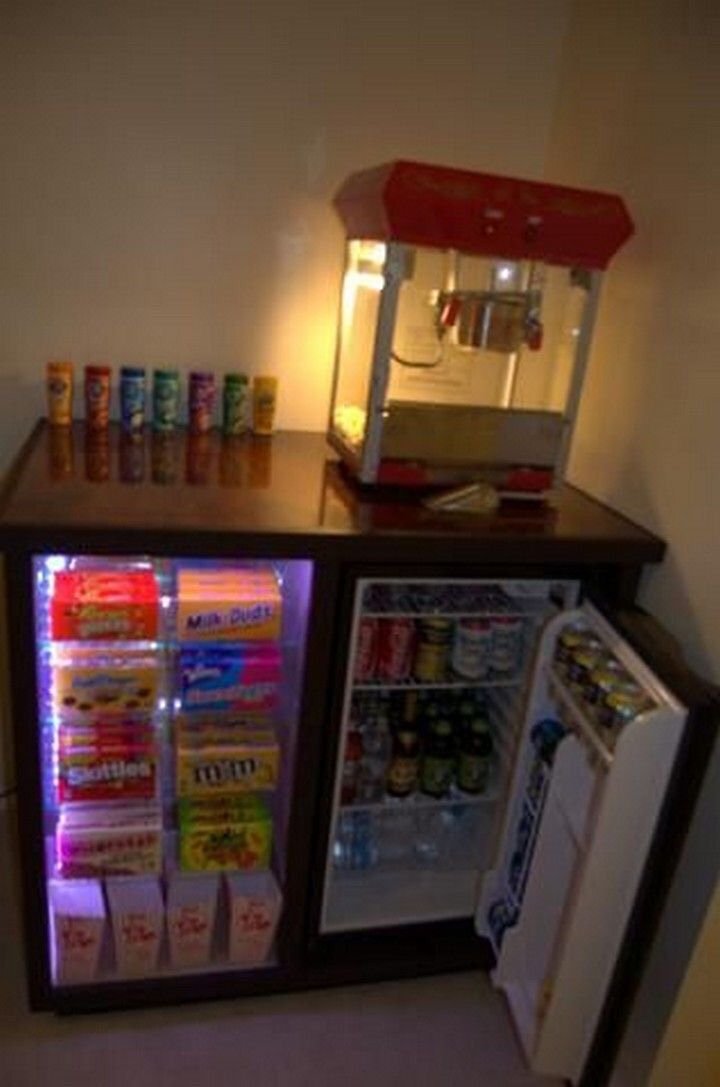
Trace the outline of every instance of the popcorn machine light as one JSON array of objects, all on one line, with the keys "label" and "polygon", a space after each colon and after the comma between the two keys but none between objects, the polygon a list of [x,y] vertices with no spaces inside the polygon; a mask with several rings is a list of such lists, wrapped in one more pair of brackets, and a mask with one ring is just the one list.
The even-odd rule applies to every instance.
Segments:
[{"label": "popcorn machine light", "polygon": [[485,481],[504,493],[541,496],[563,477],[586,368],[602,270],[633,231],[632,220],[619,196],[402,161],[350,175],[334,198],[347,238],[328,440],[362,483],[421,485]]}]

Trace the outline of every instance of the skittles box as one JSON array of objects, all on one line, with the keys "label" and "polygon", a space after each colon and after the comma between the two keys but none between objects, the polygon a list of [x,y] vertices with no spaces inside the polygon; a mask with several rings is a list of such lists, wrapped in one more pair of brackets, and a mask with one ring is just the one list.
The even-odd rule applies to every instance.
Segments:
[{"label": "skittles box", "polygon": [[178,805],[180,869],[189,871],[265,870],[270,864],[272,841],[272,815],[267,805],[255,793],[244,796],[224,796],[208,800],[180,799]]},{"label": "skittles box", "polygon": [[109,800],[152,800],[156,794],[158,774],[158,758],[153,730],[146,727],[98,722],[94,727],[76,728],[61,726],[58,732],[58,772],[57,781],[58,799],[61,803],[76,802],[103,802]]},{"label": "skittles box", "polygon": [[187,712],[229,712],[248,715],[267,714],[275,708],[281,676],[281,657],[277,645],[183,648],[179,656],[179,687],[182,711]]},{"label": "skittles box", "polygon": [[280,638],[282,621],[282,598],[277,578],[271,567],[253,567],[241,568],[181,566],[177,572],[177,636],[180,641],[274,641]]},{"label": "skittles box", "polygon": [[55,574],[50,613],[51,637],[56,640],[151,640],[156,638],[158,630],[158,590],[154,573],[150,570],[109,570],[62,571]]},{"label": "skittles box", "polygon": [[253,790],[270,790],[276,787],[279,765],[279,747],[272,728],[251,728],[241,721],[223,726],[208,725],[195,730],[190,726],[179,726],[176,733],[176,780],[178,796],[197,797],[243,793]]}]

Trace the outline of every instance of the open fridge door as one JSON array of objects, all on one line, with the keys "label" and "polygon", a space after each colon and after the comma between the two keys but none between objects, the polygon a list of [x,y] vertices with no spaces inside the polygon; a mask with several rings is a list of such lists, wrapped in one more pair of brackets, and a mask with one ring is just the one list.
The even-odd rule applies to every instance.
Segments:
[{"label": "open fridge door", "polygon": [[490,940],[498,957],[493,981],[505,993],[530,1066],[537,1072],[580,1082],[644,871],[688,711],[597,609],[588,603],[551,619],[540,640],[514,772],[493,865],[481,881],[475,929]]}]

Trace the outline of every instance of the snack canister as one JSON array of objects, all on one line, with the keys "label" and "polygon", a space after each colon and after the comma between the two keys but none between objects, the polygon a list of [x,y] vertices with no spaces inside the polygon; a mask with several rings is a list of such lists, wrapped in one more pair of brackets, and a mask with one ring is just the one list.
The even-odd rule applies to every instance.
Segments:
[{"label": "snack canister", "polygon": [[96,430],[104,429],[109,425],[110,403],[111,373],[110,367],[105,365],[90,365],[85,367],[85,384],[86,424],[88,428]]},{"label": "snack canister", "polygon": [[213,419],[215,399],[215,378],[213,372],[203,372],[195,371],[190,374],[188,396],[188,417],[190,430],[195,433],[205,433],[210,430],[213,424]]},{"label": "snack canister", "polygon": [[153,377],[153,426],[156,431],[171,431],[178,425],[180,408],[180,381],[178,371],[167,369],[155,369]]},{"label": "snack canister", "polygon": [[232,436],[243,433],[247,428],[248,379],[244,373],[230,373],[225,375],[223,393],[223,435]]},{"label": "snack canister", "polygon": [[274,422],[277,398],[278,379],[273,376],[258,376],[253,379],[253,431],[259,435],[272,435],[274,428]]},{"label": "snack canister", "polygon": [[120,415],[122,428],[127,431],[139,431],[143,428],[145,417],[146,385],[145,369],[134,367],[122,367],[120,375]]},{"label": "snack canister", "polygon": [[47,394],[48,416],[49,423],[53,426],[69,426],[72,421],[73,369],[73,363],[68,361],[52,361],[47,364]]}]

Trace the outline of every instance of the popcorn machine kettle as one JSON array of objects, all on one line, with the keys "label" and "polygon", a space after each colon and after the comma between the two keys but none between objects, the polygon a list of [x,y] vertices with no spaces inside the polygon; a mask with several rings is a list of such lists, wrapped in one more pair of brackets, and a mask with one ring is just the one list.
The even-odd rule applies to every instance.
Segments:
[{"label": "popcorn machine kettle", "polygon": [[502,493],[541,496],[562,478],[578,408],[588,356],[602,270],[633,231],[632,220],[619,196],[399,160],[349,176],[334,199],[347,236],[328,440],[360,482],[426,486],[484,481]]}]

